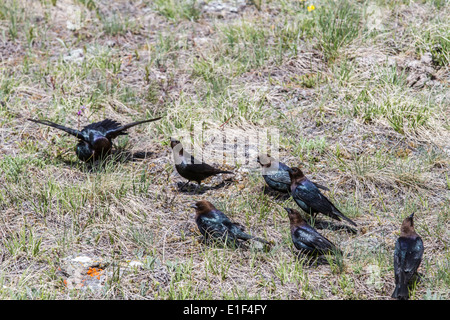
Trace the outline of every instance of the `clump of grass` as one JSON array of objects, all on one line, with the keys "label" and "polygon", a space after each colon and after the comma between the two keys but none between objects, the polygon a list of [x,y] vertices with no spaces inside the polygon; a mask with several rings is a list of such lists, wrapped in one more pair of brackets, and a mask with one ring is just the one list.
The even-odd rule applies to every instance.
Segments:
[{"label": "clump of grass", "polygon": [[317,25],[319,33],[319,45],[325,56],[328,60],[333,60],[339,55],[339,49],[348,44],[360,34],[360,24],[362,15],[362,11],[358,4],[348,0],[340,0],[338,1],[324,1],[316,11],[317,17]]},{"label": "clump of grass", "polygon": [[12,42],[18,40],[21,35],[20,29],[24,27],[25,23],[29,18],[24,6],[19,0],[8,0],[0,2],[0,20],[7,20],[7,30],[9,38]]},{"label": "clump of grass", "polygon": [[100,19],[103,25],[103,29],[106,34],[113,36],[120,35],[124,34],[129,31],[133,31],[136,27],[136,23],[133,21],[128,19],[128,17],[123,17],[122,15],[115,13],[111,14],[113,15],[105,16],[100,15]]},{"label": "clump of grass", "polygon": [[157,11],[168,19],[174,21],[182,19],[186,19],[192,21],[197,21],[201,15],[201,11],[198,6],[197,0],[154,0],[154,5]]},{"label": "clump of grass", "polygon": [[239,24],[227,25],[221,29],[224,39],[223,54],[236,60],[247,70],[261,66],[265,63],[270,56],[270,47],[268,43],[268,35],[266,30],[255,24],[244,22]]}]

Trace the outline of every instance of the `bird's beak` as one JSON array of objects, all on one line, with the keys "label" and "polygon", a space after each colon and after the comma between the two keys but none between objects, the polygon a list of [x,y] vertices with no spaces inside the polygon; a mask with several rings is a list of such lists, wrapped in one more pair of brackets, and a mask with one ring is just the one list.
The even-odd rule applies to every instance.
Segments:
[{"label": "bird's beak", "polygon": [[292,168],[288,168],[287,170],[289,173],[293,173]]},{"label": "bird's beak", "polygon": [[198,209],[197,205],[193,204],[189,206],[192,208],[197,209]]},{"label": "bird's beak", "polygon": [[290,208],[284,207],[284,208],[289,214],[291,211],[291,209]]},{"label": "bird's beak", "polygon": [[414,212],[408,217],[412,219],[414,216],[415,212]]}]

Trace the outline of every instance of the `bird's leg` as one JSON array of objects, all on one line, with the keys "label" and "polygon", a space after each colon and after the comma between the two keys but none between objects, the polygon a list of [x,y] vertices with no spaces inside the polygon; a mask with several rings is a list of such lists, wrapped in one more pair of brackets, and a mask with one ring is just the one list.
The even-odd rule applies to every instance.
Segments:
[{"label": "bird's leg", "polygon": [[190,183],[189,179],[187,182],[180,187],[180,191],[181,191],[185,188],[184,187]]},{"label": "bird's leg", "polygon": [[202,181],[197,181],[198,185],[198,190],[200,191],[202,189],[201,182]]}]

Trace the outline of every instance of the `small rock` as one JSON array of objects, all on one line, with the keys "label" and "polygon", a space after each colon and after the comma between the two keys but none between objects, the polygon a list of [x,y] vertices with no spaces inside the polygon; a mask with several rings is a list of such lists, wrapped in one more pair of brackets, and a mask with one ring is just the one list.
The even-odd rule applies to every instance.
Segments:
[{"label": "small rock", "polygon": [[222,16],[226,15],[226,13],[237,13],[242,10],[243,10],[246,5],[246,4],[245,0],[237,0],[230,3],[223,1],[212,1],[208,3],[207,4],[203,3],[203,10],[208,13],[212,13],[219,14]]},{"label": "small rock", "polygon": [[432,58],[432,54],[429,52],[424,53],[421,57],[421,62],[425,64],[431,64],[433,59]]},{"label": "small rock", "polygon": [[143,265],[143,263],[142,262],[133,260],[134,261],[130,261],[128,265],[130,267],[142,267]]},{"label": "small rock", "polygon": [[107,40],[105,44],[109,47],[114,47],[116,44],[117,43],[113,40]]},{"label": "small rock", "polygon": [[68,30],[72,31],[76,31],[82,28],[82,21],[81,17],[82,15],[81,11],[78,7],[74,6],[68,6],[66,10],[68,14],[66,22],[66,26]]},{"label": "small rock", "polygon": [[79,262],[84,266],[89,266],[93,261],[93,259],[87,256],[80,256],[75,258],[71,261]]},{"label": "small rock", "polygon": [[62,260],[62,264],[60,268],[56,273],[63,278],[65,286],[69,289],[78,289],[85,290],[89,289],[93,291],[96,291],[103,288],[106,278],[106,274],[105,269],[108,264],[100,258],[86,255],[81,255],[77,256],[70,256]]},{"label": "small rock", "polygon": [[75,49],[71,51],[68,54],[63,57],[63,60],[66,62],[74,62],[80,64],[83,62],[84,58],[84,53],[83,49]]}]

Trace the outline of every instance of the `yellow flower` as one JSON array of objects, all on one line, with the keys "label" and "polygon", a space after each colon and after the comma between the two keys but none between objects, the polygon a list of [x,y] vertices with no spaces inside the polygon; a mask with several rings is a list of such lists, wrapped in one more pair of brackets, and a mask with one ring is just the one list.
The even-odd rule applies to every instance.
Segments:
[{"label": "yellow flower", "polygon": [[313,5],[311,5],[307,7],[307,10],[310,12],[314,10],[315,10],[315,6]]}]

